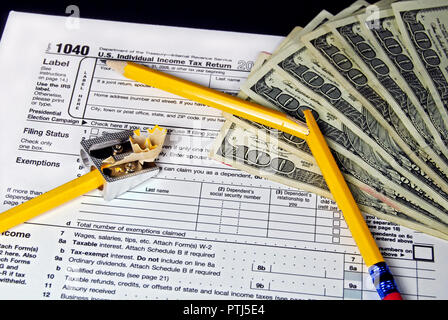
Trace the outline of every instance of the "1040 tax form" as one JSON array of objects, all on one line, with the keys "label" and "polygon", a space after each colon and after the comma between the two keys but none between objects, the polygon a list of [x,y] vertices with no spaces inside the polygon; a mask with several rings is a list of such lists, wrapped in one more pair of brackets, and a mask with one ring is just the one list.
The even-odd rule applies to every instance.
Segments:
[{"label": "1040 tax form", "polygon": [[[79,141],[126,129],[151,128],[156,124],[168,129],[168,136],[157,163],[161,170],[156,177],[110,202],[104,201],[98,191],[94,191],[12,229],[0,234],[0,299],[374,299],[378,297],[357,248],[343,219],[334,202],[311,193],[293,189],[250,175],[209,159],[208,152],[224,121],[219,111],[129,80],[109,69],[101,59],[131,60],[225,92],[236,94],[250,71],[259,51],[273,51],[282,41],[282,37],[81,19],[72,24],[68,18],[11,12],[0,43],[0,85],[2,154],[0,158],[0,210],[4,211],[83,174],[82,162],[79,155]],[[448,276],[444,269],[448,259],[448,244],[444,241],[368,216],[367,221],[405,299],[448,299]]]}]

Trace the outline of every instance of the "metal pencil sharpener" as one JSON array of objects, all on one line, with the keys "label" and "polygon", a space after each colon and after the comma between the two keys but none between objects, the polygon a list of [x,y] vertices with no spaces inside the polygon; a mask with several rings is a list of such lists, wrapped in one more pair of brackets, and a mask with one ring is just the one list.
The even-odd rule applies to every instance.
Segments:
[{"label": "metal pencil sharpener", "polygon": [[103,136],[81,141],[81,146],[80,155],[86,170],[89,171],[95,169],[99,170],[104,178],[105,182],[101,189],[103,196],[105,200],[111,200],[140,184],[153,177],[161,170],[156,166],[155,161],[161,150],[166,136],[166,129],[155,126],[153,129],[142,132],[139,130],[127,130],[115,133],[105,133]]}]

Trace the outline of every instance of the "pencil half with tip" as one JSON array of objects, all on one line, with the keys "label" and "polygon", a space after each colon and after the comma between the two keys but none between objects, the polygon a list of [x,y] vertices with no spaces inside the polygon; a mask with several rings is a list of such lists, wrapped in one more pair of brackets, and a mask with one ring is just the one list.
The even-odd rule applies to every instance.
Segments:
[{"label": "pencil half with tip", "polygon": [[159,172],[159,168],[155,165],[155,159],[161,151],[167,130],[156,125],[153,129],[142,132],[138,129],[133,131],[127,130],[116,132],[106,132],[101,136],[83,140],[80,144],[80,157],[87,173],[77,178],[10,209],[0,214],[0,233],[10,229],[35,217],[70,201],[94,189],[99,189],[105,200],[111,200],[141,183],[153,177]]}]

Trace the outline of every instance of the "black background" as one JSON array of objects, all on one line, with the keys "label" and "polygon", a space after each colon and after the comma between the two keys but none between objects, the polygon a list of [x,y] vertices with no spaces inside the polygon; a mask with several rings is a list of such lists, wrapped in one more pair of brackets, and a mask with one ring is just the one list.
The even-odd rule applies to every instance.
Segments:
[{"label": "black background", "polygon": [[79,7],[81,18],[88,18],[173,26],[254,33],[267,34],[285,36],[296,26],[304,26],[323,9],[335,14],[351,4],[355,0],[336,0],[332,1],[326,0],[261,0],[257,1],[217,0],[204,1],[136,0],[107,1],[101,0],[81,1],[77,0],[63,1],[47,1],[43,0],[33,1],[12,1],[8,2],[3,0],[0,6],[0,31],[2,32],[10,10],[65,16],[70,15],[65,12],[67,7],[72,4]]}]

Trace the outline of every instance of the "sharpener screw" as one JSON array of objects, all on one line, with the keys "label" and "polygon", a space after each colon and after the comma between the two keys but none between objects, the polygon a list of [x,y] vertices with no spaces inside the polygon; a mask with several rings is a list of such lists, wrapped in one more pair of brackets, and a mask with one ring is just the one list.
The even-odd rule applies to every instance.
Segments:
[{"label": "sharpener screw", "polygon": [[113,155],[115,155],[120,153],[124,150],[123,149],[122,145],[118,144],[116,145],[115,145],[112,147],[113,151]]}]

